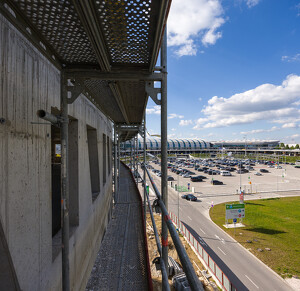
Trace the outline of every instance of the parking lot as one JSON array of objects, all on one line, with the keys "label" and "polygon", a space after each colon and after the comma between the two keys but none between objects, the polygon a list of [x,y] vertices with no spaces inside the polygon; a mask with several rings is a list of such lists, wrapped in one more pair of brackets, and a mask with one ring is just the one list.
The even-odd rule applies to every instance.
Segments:
[{"label": "parking lot", "polygon": [[[190,189],[189,193],[191,193],[193,187],[196,196],[203,194],[236,194],[240,189],[246,193],[257,193],[283,191],[295,191],[300,190],[300,169],[288,164],[282,164],[278,165],[274,164],[270,167],[267,165],[255,162],[255,165],[252,165],[253,169],[248,172],[239,174],[237,171],[240,167],[240,163],[235,166],[236,170],[231,172],[231,176],[223,176],[219,174],[211,175],[202,171],[195,170],[195,164],[203,168],[204,163],[209,170],[218,170],[216,160],[199,160],[199,162],[194,163],[190,160],[182,160],[182,163],[178,164],[178,160],[169,163],[168,176],[173,177],[174,181],[169,181],[169,185],[175,186],[175,184],[181,187]],[[190,177],[183,178],[183,176],[171,171],[172,168],[190,171],[192,172],[191,178],[199,175],[207,177],[201,181],[203,182],[192,182]],[[160,165],[153,162],[148,163],[156,170],[160,170]],[[212,180],[217,180],[223,182],[223,185],[212,185]],[[263,174],[259,171],[265,168],[268,172]],[[152,176],[160,177],[153,172],[151,172]],[[256,172],[261,173],[261,175],[257,177]],[[242,166],[247,167],[244,163]]]}]

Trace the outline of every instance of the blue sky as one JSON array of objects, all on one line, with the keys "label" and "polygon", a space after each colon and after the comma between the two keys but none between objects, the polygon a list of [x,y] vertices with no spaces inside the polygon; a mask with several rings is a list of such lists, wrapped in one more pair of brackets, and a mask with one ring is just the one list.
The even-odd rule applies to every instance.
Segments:
[{"label": "blue sky", "polygon": [[[285,143],[300,143],[300,0],[173,0],[169,17],[168,26],[168,137],[189,138],[196,137],[210,141],[233,140],[266,140],[275,139]],[[147,129],[150,134],[160,134],[160,108],[149,98],[147,109]]]}]

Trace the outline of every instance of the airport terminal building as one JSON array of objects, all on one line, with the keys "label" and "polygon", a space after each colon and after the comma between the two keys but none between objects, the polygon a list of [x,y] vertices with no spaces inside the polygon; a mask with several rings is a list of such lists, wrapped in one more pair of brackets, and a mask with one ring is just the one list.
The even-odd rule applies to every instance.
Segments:
[{"label": "airport terminal building", "polygon": [[[273,149],[280,144],[278,140],[273,140],[241,141],[206,141],[202,139],[195,138],[191,139],[183,138],[173,138],[167,140],[167,146],[169,152],[188,152],[209,151],[218,149],[222,148],[231,149],[269,149]],[[152,137],[150,138],[146,138],[146,150],[156,152],[161,150],[161,139],[158,137]],[[131,148],[135,148],[134,142],[132,139],[131,141],[127,141],[120,146],[123,151],[130,151]],[[143,138],[138,138],[136,148],[140,151],[144,149],[144,142]]]},{"label": "airport terminal building", "polygon": [[[203,140],[201,139],[185,139],[177,138],[175,139],[168,139],[167,142],[168,151],[194,151],[203,150],[211,148],[211,143]],[[158,137],[154,138],[146,138],[146,150],[151,151],[160,151],[161,149],[161,139]],[[126,141],[126,142],[121,145],[122,150],[127,151],[134,147],[132,141]],[[142,138],[138,138],[137,142],[137,146],[138,150],[143,150],[144,148],[144,141]]]}]

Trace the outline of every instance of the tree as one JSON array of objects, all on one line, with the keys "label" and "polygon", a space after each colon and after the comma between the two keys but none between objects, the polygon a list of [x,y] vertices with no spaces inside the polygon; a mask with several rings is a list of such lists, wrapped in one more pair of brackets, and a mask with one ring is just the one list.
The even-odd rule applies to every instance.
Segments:
[{"label": "tree", "polygon": [[285,148],[285,147],[284,143],[280,143],[280,148]]},{"label": "tree", "polygon": [[285,147],[285,149],[289,149],[289,146],[288,143]]},{"label": "tree", "polygon": [[296,144],[295,149],[299,149],[299,144]]}]

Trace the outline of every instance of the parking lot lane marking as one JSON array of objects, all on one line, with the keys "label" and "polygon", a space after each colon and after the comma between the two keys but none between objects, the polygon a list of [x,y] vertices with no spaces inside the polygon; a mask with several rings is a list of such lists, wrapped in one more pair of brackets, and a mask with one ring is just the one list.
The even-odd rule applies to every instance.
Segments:
[{"label": "parking lot lane marking", "polygon": [[258,289],[260,288],[246,275],[245,275],[252,284]]},{"label": "parking lot lane marking", "polygon": [[192,220],[190,217],[190,216],[187,217],[191,220]]},{"label": "parking lot lane marking", "polygon": [[226,254],[223,250],[218,247],[219,251],[220,250],[225,256]]},{"label": "parking lot lane marking", "polygon": [[206,234],[201,227],[200,230],[205,234]]},{"label": "parking lot lane marking", "polygon": [[182,210],[180,206],[179,208],[181,210]]}]

